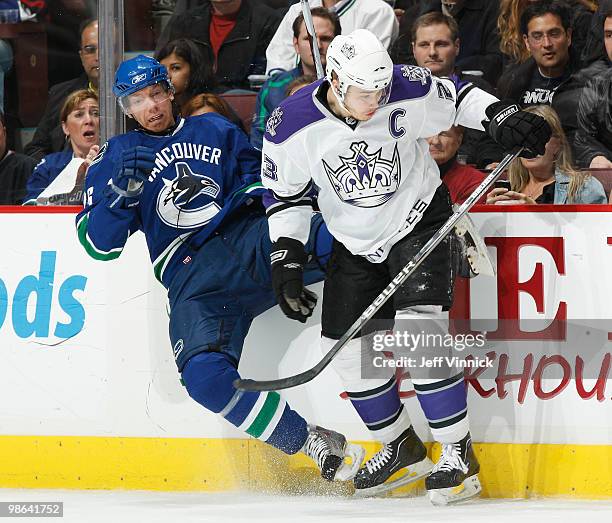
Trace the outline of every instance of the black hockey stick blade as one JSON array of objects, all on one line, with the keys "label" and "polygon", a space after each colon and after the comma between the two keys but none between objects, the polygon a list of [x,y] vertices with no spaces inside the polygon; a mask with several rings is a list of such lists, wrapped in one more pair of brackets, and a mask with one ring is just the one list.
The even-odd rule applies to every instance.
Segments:
[{"label": "black hockey stick blade", "polygon": [[449,218],[445,223],[393,279],[390,283],[335,344],[325,356],[312,368],[293,376],[274,380],[262,381],[247,379],[238,379],[233,382],[236,389],[251,391],[261,391],[280,390],[290,388],[304,384],[314,379],[329,365],[339,351],[351,340],[414,271],[433,250],[455,226],[459,221],[496,181],[510,162],[516,158],[522,152],[523,147],[511,153],[506,155],[499,164],[483,181],[473,192],[470,196]]}]

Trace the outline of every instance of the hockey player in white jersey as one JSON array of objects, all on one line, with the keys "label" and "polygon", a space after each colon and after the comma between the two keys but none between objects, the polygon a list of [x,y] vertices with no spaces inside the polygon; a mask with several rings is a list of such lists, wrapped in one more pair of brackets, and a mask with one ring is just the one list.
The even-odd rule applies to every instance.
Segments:
[{"label": "hockey player in white jersey", "polygon": [[[487,131],[508,151],[524,146],[534,154],[542,154],[551,133],[546,122],[467,83],[456,85],[450,80],[433,77],[426,68],[393,65],[383,45],[368,30],[359,30],[335,38],[328,49],[326,76],[283,102],[268,118],[263,148],[262,179],[270,194],[267,212],[272,244],[273,285],[278,299],[297,309],[304,296],[301,267],[305,260],[304,245],[308,237],[312,198],[315,193],[324,219],[336,241],[325,282],[322,317],[322,349],[327,352],[452,213],[448,191],[442,183],[437,166],[429,154],[426,139],[456,124]],[[435,439],[443,445],[441,458],[433,468],[400,400],[393,367],[384,378],[364,379],[361,374],[361,339],[353,339],[331,363],[343,381],[352,404],[374,438],[382,442],[384,447],[362,466],[354,480],[357,493],[371,496],[424,477],[433,504],[446,504],[476,496],[480,490],[479,465],[473,451],[469,429],[465,386],[461,369],[456,369],[444,379],[413,379],[414,388]],[[430,330],[443,311],[451,306],[456,265],[452,250],[453,238],[446,238],[374,317],[394,320],[410,317],[416,329]]]}]

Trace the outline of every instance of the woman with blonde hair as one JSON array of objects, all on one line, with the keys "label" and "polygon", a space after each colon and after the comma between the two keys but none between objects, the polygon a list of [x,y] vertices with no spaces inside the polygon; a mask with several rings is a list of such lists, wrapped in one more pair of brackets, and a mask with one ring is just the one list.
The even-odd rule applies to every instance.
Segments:
[{"label": "woman with blonde hair", "polygon": [[530,159],[518,158],[511,163],[508,172],[510,189],[499,187],[493,189],[487,196],[487,204],[578,204],[607,203],[605,192],[600,182],[586,173],[577,171],[573,166],[570,147],[557,114],[550,106],[539,105],[529,107],[523,110],[542,116],[551,126],[553,134],[546,146],[545,154]]},{"label": "woman with blonde hair", "polygon": [[[82,89],[72,92],[66,99],[60,112],[60,121],[67,145],[65,150],[47,155],[43,158],[35,168],[27,182],[27,194],[24,205],[58,205],[75,204],[80,205],[82,201],[82,194],[80,190],[83,184],[86,169],[99,150],[99,136],[100,122],[98,94],[90,89]],[[74,159],[82,160],[74,186],[73,190],[67,193],[55,194],[51,197],[41,197],[45,191],[57,178],[64,179],[71,176],[68,167]]]},{"label": "woman with blonde hair", "polygon": [[[500,37],[500,48],[509,63],[523,63],[529,58],[530,54],[523,40],[520,28],[520,19],[526,5],[540,0],[501,0],[497,25]],[[597,10],[597,2],[593,0],[571,0],[567,2],[572,8],[574,15],[572,23],[573,35],[573,45],[575,56],[579,58],[589,30],[592,14]]]}]

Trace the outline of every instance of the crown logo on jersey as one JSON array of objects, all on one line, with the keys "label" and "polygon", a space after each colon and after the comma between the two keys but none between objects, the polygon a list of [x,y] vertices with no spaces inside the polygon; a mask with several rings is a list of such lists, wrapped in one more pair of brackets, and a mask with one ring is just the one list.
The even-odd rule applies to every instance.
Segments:
[{"label": "crown logo on jersey", "polygon": [[270,115],[266,123],[266,131],[270,136],[274,137],[276,134],[276,129],[280,124],[282,120],[283,112],[281,108],[277,107]]},{"label": "crown logo on jersey", "polygon": [[410,81],[416,82],[420,81],[422,85],[426,85],[431,77],[431,71],[428,69],[415,66],[407,65],[403,65],[401,68],[402,75]]},{"label": "crown logo on jersey", "polygon": [[368,152],[368,144],[362,141],[351,144],[352,155],[348,157],[340,157],[341,164],[339,168],[335,170],[323,160],[323,164],[331,184],[341,200],[352,205],[360,207],[374,207],[382,205],[390,199],[397,190],[401,179],[401,165],[396,143],[393,155],[391,160],[382,157],[382,147],[374,153]]}]

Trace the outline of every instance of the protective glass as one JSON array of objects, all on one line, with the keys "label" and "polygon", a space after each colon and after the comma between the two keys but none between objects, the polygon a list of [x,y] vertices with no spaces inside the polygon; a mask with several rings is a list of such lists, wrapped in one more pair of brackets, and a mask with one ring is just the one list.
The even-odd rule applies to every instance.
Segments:
[{"label": "protective glass", "polygon": [[141,90],[126,96],[119,98],[119,104],[125,114],[146,111],[156,105],[162,104],[171,98],[172,90],[162,83],[161,82],[150,87],[146,87]]}]

